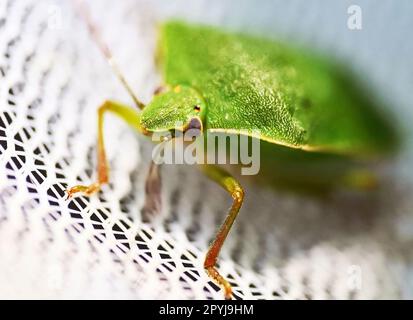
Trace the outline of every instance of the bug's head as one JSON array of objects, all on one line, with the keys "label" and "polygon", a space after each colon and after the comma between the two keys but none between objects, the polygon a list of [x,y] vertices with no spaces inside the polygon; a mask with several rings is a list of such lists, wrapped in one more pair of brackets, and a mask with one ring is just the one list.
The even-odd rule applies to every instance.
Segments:
[{"label": "bug's head", "polygon": [[204,122],[206,111],[206,104],[203,98],[195,89],[185,86],[178,86],[173,89],[155,96],[151,102],[144,108],[141,114],[141,125],[148,133],[161,132],[170,132],[174,137],[177,131],[185,132],[188,130],[198,131],[198,134],[202,134],[204,126]]}]

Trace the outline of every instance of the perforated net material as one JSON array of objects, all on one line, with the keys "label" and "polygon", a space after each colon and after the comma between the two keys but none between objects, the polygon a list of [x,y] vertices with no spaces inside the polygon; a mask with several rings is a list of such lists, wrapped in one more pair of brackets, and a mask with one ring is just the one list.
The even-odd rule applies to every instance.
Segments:
[{"label": "perforated net material", "polygon": [[[141,214],[144,201],[144,182],[151,154],[151,144],[138,136],[116,118],[108,117],[105,126],[106,144],[111,167],[111,183],[95,196],[64,201],[64,189],[69,185],[92,182],[96,175],[96,109],[106,99],[114,99],[132,104],[78,18],[70,1],[1,0],[0,8],[0,298],[125,298],[184,299],[223,298],[222,292],[203,272],[203,258],[209,243],[222,220],[231,201],[226,193],[191,166],[165,166],[162,170],[162,212],[147,219]],[[413,294],[412,252],[413,228],[412,176],[410,166],[412,158],[411,138],[406,150],[399,158],[381,169],[382,184],[378,191],[367,198],[342,191],[327,201],[246,185],[246,202],[222,252],[219,269],[232,283],[236,298],[252,299],[389,298],[411,298]],[[412,63],[409,57],[413,44],[402,35],[413,28],[410,3],[400,1],[396,7],[385,1],[378,5],[363,0],[364,29],[356,35],[346,28],[347,6],[316,1],[264,2],[258,7],[255,2],[185,1],[168,2],[154,1],[97,1],[89,4],[93,18],[139,97],[147,103],[160,80],[153,61],[157,20],[177,15],[263,34],[269,30],[278,30],[279,37],[294,37],[351,61],[389,103],[402,119],[412,119]],[[391,25],[383,26],[381,21],[392,21]]]}]

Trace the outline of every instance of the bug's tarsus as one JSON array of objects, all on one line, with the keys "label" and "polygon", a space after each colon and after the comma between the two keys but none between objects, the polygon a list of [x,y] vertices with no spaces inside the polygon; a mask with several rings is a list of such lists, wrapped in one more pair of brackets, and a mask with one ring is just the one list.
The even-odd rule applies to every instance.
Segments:
[{"label": "bug's tarsus", "polygon": [[110,50],[106,44],[102,40],[96,26],[93,22],[87,7],[84,2],[84,0],[74,0],[77,11],[86,23],[90,33],[96,43],[108,62],[115,74],[127,91],[139,109],[143,109],[145,106],[136,96],[117,65]]}]

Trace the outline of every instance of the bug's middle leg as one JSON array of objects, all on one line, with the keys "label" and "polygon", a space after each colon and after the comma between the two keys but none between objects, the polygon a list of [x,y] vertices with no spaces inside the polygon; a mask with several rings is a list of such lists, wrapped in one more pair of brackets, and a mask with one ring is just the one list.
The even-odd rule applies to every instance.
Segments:
[{"label": "bug's middle leg", "polygon": [[111,112],[118,116],[131,126],[143,134],[144,130],[139,126],[140,114],[134,109],[116,102],[110,101],[106,101],[98,108],[98,143],[97,147],[98,157],[98,163],[97,167],[98,175],[97,181],[89,185],[77,185],[72,187],[67,190],[67,197],[69,198],[78,193],[81,193],[89,196],[100,190],[101,186],[109,181],[109,169],[107,161],[105,148],[104,144],[103,125],[104,116],[106,112]]},{"label": "bug's middle leg", "polygon": [[216,268],[216,264],[219,253],[226,238],[237,216],[242,204],[244,197],[244,192],[242,187],[238,181],[225,170],[215,165],[203,165],[201,167],[205,174],[224,188],[233,198],[233,203],[224,222],[220,228],[206,255],[204,266],[209,276],[224,288],[226,299],[230,299],[232,295],[232,288],[228,281],[220,274]]}]

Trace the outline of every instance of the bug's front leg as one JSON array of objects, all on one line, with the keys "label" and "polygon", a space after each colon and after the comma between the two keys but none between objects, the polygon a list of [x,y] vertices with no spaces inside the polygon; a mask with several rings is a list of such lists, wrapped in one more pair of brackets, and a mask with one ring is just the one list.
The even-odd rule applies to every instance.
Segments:
[{"label": "bug's front leg", "polygon": [[74,194],[81,193],[88,196],[99,191],[102,185],[107,183],[109,180],[109,171],[104,144],[103,125],[104,116],[106,112],[111,112],[118,116],[139,132],[144,133],[143,129],[140,127],[139,123],[140,116],[138,112],[134,109],[116,102],[110,101],[106,101],[98,108],[98,144],[97,148],[98,156],[98,163],[97,167],[98,175],[97,181],[89,185],[77,185],[72,187],[67,190],[67,198],[71,198]]},{"label": "bug's front leg", "polygon": [[232,295],[232,288],[228,281],[220,274],[216,268],[216,264],[219,253],[226,238],[237,216],[243,202],[244,196],[243,188],[237,180],[225,170],[215,165],[203,165],[201,167],[205,174],[224,188],[233,198],[233,203],[224,222],[220,228],[206,255],[204,266],[209,276],[222,286],[225,292],[225,299],[231,299]]}]

